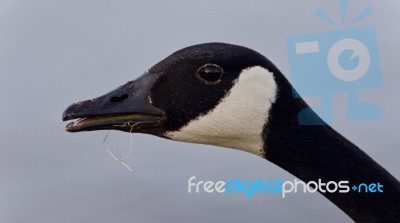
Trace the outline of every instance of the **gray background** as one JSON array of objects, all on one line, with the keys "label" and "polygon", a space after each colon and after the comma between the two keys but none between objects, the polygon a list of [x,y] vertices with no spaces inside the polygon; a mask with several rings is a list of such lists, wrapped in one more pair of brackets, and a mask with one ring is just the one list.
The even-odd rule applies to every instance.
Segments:
[{"label": "gray background", "polygon": [[[347,222],[351,220],[320,194],[290,194],[285,200],[276,194],[257,194],[248,200],[243,194],[187,194],[187,179],[194,174],[199,180],[262,179],[276,179],[293,180],[293,176],[265,160],[244,152],[204,145],[197,145],[170,141],[146,135],[134,135],[134,150],[127,162],[135,171],[130,172],[113,160],[106,152],[102,143],[106,132],[98,132],[74,134],[66,133],[60,119],[63,110],[73,102],[98,96],[136,77],[152,65],[176,50],[194,44],[213,41],[234,43],[255,49],[269,58],[290,78],[287,57],[286,38],[291,35],[333,30],[337,28],[313,16],[318,5],[339,21],[338,1],[191,1],[177,1],[170,3],[163,1],[97,1],[93,0],[71,1],[49,0],[24,1],[20,0],[0,0],[0,115],[2,119],[0,130],[0,222],[177,222],[258,222],[267,221],[278,222],[301,221]],[[351,19],[366,6],[372,5],[374,13],[353,27],[376,26],[383,77],[383,88],[364,92],[361,96],[380,105],[382,110],[382,119],[378,121],[347,121],[345,115],[345,93],[334,96],[334,127],[363,149],[392,173],[396,178],[400,178],[399,150],[400,144],[398,131],[400,108],[398,100],[400,44],[399,17],[400,1],[388,0],[384,1],[350,1],[348,14]],[[111,149],[118,148],[122,156],[129,151],[129,134],[112,131],[107,142]]]}]

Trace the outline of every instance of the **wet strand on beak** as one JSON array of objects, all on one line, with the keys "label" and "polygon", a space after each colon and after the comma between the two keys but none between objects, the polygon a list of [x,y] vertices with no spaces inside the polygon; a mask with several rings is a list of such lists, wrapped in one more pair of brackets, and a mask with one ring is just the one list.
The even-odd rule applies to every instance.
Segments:
[{"label": "wet strand on beak", "polygon": [[63,123],[61,122],[56,125],[50,125],[49,127],[49,131],[52,137],[56,137],[57,134],[59,134],[61,127],[59,127],[63,125]]},{"label": "wet strand on beak", "polygon": [[116,148],[117,153],[119,157],[119,158],[115,155],[107,148],[106,141],[110,132],[109,130],[103,140],[103,144],[105,147],[105,149],[110,156],[116,161],[125,167],[130,171],[132,172],[133,170],[129,165],[124,162],[125,159],[129,158],[132,153],[133,147],[133,136],[132,132],[134,127],[140,123],[133,123],[129,122],[125,125],[130,127],[130,147],[129,151],[127,155],[123,157],[121,157],[118,151],[118,148]]}]

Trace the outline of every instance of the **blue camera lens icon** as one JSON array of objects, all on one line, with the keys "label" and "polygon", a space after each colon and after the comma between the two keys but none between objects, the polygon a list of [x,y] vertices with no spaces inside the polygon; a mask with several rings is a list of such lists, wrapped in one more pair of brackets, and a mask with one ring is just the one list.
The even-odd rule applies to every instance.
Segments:
[{"label": "blue camera lens icon", "polygon": [[[380,111],[379,107],[372,103],[359,101],[357,94],[361,91],[381,87],[381,70],[378,51],[375,28],[371,27],[364,27],[351,29],[294,36],[288,37],[287,41],[290,71],[293,85],[302,97],[313,96],[320,96],[322,99],[322,104],[312,109],[319,114],[325,122],[331,123],[333,114],[332,99],[333,95],[339,93],[347,93],[347,118],[350,120],[375,120],[380,118]],[[305,125],[314,125],[325,124],[314,120],[309,120],[310,115],[308,113],[312,111],[308,108],[299,113],[299,123]],[[295,90],[294,97],[299,97]]]}]

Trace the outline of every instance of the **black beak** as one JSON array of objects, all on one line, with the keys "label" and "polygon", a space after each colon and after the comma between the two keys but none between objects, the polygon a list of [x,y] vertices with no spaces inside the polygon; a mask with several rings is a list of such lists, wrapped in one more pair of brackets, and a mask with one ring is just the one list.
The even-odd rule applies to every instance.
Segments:
[{"label": "black beak", "polygon": [[100,97],[72,104],[65,110],[62,116],[63,121],[78,119],[77,121],[69,123],[65,129],[70,132],[89,131],[111,129],[129,132],[139,132],[150,133],[161,126],[166,117],[164,112],[160,109],[153,106],[151,102],[151,90],[161,73],[146,73],[134,81],[131,81],[120,87]]}]

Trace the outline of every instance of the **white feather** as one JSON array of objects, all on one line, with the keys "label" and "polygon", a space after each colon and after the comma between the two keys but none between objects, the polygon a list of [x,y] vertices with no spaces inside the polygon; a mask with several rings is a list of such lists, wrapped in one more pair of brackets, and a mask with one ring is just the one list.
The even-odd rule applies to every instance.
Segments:
[{"label": "white feather", "polygon": [[177,131],[168,132],[164,135],[172,140],[188,142],[214,145],[242,150],[262,156],[264,156],[262,132],[264,127],[267,123],[270,109],[276,98],[277,87],[272,73],[265,69],[259,66],[255,66],[243,70],[233,86],[227,94],[214,109],[190,122]]}]

